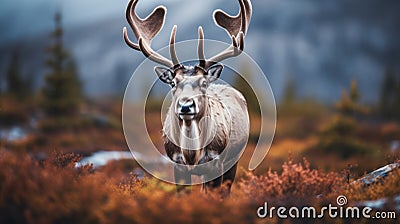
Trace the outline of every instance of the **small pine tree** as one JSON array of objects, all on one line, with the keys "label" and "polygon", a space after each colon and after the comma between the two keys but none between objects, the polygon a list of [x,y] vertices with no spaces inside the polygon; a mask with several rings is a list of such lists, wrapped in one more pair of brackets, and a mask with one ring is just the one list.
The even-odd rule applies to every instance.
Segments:
[{"label": "small pine tree", "polygon": [[30,85],[28,81],[23,79],[23,77],[21,73],[21,66],[19,53],[16,51],[12,54],[6,74],[6,79],[7,89],[6,94],[19,100],[21,100],[25,99],[30,95],[31,89]]},{"label": "small pine tree", "polygon": [[255,91],[250,85],[242,76],[244,76],[251,79],[252,78],[251,74],[251,70],[249,69],[247,64],[244,64],[241,68],[240,74],[235,76],[236,77],[233,83],[234,87],[243,94],[247,102],[248,108],[250,113],[257,114],[261,113],[260,112],[260,108],[258,100],[255,94]]},{"label": "small pine tree", "polygon": [[[399,116],[400,112],[400,78],[399,78],[396,84],[396,95],[394,104],[395,106],[395,115],[396,113],[395,118],[398,120],[400,120],[400,114]],[[399,75],[400,77],[400,72]]]},{"label": "small pine tree", "polygon": [[61,14],[56,12],[55,19],[55,29],[51,35],[55,42],[47,48],[47,50],[49,57],[46,64],[50,71],[45,77],[45,85],[42,90],[43,99],[42,102],[42,107],[48,117],[67,117],[75,115],[79,112],[79,109],[82,98],[81,91],[81,85],[77,73],[76,65],[68,51],[64,48],[62,40],[63,34],[63,29],[61,23]]},{"label": "small pine tree", "polygon": [[383,81],[381,87],[379,107],[380,113],[385,117],[391,119],[395,119],[400,120],[400,115],[399,117],[400,111],[400,73],[395,73],[392,69],[388,69],[385,73]]},{"label": "small pine tree", "polygon": [[345,90],[343,90],[341,100],[337,102],[335,106],[338,111],[342,114],[345,115],[356,116],[360,114],[363,114],[367,112],[367,109],[359,104],[359,100],[360,96],[358,88],[357,81],[353,80],[351,83],[350,89],[349,91]]},{"label": "small pine tree", "polygon": [[294,80],[295,79],[289,78],[284,89],[283,96],[282,106],[283,105],[290,105],[294,103],[296,99],[296,84]]}]

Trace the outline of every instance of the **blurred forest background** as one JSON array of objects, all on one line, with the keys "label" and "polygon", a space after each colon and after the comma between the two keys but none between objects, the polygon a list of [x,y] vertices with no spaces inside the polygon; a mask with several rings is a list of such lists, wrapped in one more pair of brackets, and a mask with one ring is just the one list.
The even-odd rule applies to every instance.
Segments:
[{"label": "blurred forest background", "polygon": [[[285,1],[277,0],[253,2],[254,11],[253,18],[246,40],[246,51],[260,66],[266,74],[277,100],[277,127],[274,141],[266,159],[253,173],[245,170],[258,138],[260,118],[259,109],[252,89],[240,78],[231,79],[227,71],[221,77],[228,80],[246,96],[251,117],[251,130],[249,144],[240,162],[241,167],[231,197],[222,201],[217,194],[201,194],[195,185],[192,193],[175,197],[174,186],[156,180],[145,174],[130,155],[122,132],[121,115],[123,93],[134,70],[144,59],[142,55],[125,46],[122,36],[122,27],[128,25],[125,21],[125,2],[89,1],[6,1],[1,2],[0,13],[0,144],[0,223],[14,223],[133,222],[137,223],[158,222],[228,222],[232,221],[257,222],[255,210],[266,201],[280,205],[311,205],[320,206],[334,202],[339,193],[348,196],[350,202],[398,197],[400,193],[400,171],[395,171],[382,182],[366,188],[353,182],[367,173],[390,163],[400,161],[400,44],[398,40],[400,23],[400,4],[396,1]],[[207,38],[228,42],[225,32],[213,24],[211,15],[214,9],[222,8],[234,15],[238,9],[236,1],[219,1],[148,0],[139,2],[138,13],[143,17],[152,11],[156,5],[163,4],[168,8],[167,21],[163,30],[154,42],[154,48],[159,49],[166,44],[173,24],[178,24],[177,41],[197,38],[197,25],[202,25]],[[162,96],[156,92],[147,106],[146,114],[147,126],[155,145],[162,147],[160,113]],[[243,73],[251,73],[244,63]],[[201,9],[193,13],[190,9],[194,7]]]}]

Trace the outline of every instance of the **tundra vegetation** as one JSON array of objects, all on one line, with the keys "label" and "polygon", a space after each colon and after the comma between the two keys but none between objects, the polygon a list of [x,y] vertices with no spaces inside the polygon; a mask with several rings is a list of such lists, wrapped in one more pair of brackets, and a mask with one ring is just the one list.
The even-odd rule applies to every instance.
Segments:
[{"label": "tundra vegetation", "polygon": [[[175,186],[158,180],[148,175],[137,176],[137,170],[141,168],[132,160],[113,161],[102,167],[95,169],[89,165],[75,169],[75,162],[100,148],[127,150],[125,145],[120,125],[117,121],[120,116],[120,103],[114,101],[102,102],[84,101],[85,107],[92,108],[94,114],[100,114],[108,118],[106,124],[94,122],[50,134],[39,129],[34,130],[24,139],[17,141],[1,140],[0,163],[0,223],[118,223],[131,222],[135,223],[212,222],[218,223],[233,222],[259,222],[255,210],[265,202],[278,206],[311,206],[321,207],[330,203],[335,205],[337,196],[341,194],[346,195],[350,205],[360,201],[394,197],[400,194],[400,171],[394,171],[382,181],[367,187],[352,182],[378,167],[397,161],[399,156],[391,141],[400,135],[400,125],[396,121],[382,117],[374,106],[361,105],[369,109],[367,114],[348,115],[336,107],[342,103],[329,106],[310,100],[292,99],[288,102],[281,102],[278,107],[278,120],[276,137],[265,161],[253,172],[246,170],[256,139],[251,139],[239,163],[238,172],[229,197],[222,199],[218,192],[210,191],[207,195],[200,191],[201,186],[193,186],[191,193],[176,193]],[[23,114],[27,111],[20,111],[18,103],[8,96],[2,96],[2,103],[10,102],[7,108]],[[251,128],[251,135],[256,135],[258,131],[257,123],[259,118],[257,113],[250,110]],[[347,220],[324,218],[318,222],[359,222],[359,220]],[[148,112],[149,120],[159,120],[159,110],[155,109]],[[148,129],[161,131],[161,126],[158,122],[149,123]],[[162,145],[161,136],[152,139]],[[79,117],[88,116],[79,111]],[[272,222],[282,222],[275,217]],[[31,106],[40,111],[40,106]],[[23,124],[26,119],[22,119],[18,124]],[[394,206],[386,209],[395,210]]]}]

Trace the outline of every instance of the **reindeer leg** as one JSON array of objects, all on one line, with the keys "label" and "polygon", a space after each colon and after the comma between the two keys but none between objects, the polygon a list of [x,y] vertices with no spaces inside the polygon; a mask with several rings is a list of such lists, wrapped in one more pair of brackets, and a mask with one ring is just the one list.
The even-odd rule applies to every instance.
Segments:
[{"label": "reindeer leg", "polygon": [[190,186],[191,182],[191,175],[187,168],[186,167],[178,166],[174,166],[174,177],[178,193],[179,192],[181,192],[183,190],[189,190],[188,186]]},{"label": "reindeer leg", "polygon": [[215,160],[207,172],[204,173],[204,179],[209,180],[211,175],[213,177],[218,176],[214,179],[203,183],[203,187],[206,192],[207,192],[207,188],[212,188],[210,189],[216,188],[221,186],[223,179],[223,165],[220,160]]},{"label": "reindeer leg", "polygon": [[221,186],[222,182],[222,176],[219,177],[205,183],[206,188],[216,188],[220,186]]},{"label": "reindeer leg", "polygon": [[237,169],[237,163],[235,163],[225,174],[224,172],[223,179],[223,186],[226,187],[226,192],[221,193],[225,196],[228,196],[230,193],[231,187],[235,178]]}]

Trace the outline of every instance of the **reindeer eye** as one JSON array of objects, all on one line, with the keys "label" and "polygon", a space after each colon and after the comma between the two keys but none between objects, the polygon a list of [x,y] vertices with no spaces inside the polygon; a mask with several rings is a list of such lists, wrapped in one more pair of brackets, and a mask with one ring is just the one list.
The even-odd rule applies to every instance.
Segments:
[{"label": "reindeer eye", "polygon": [[205,88],[206,86],[207,88],[207,82],[208,81],[204,80],[201,85],[201,86]]},{"label": "reindeer eye", "polygon": [[170,84],[173,89],[176,85],[175,81],[172,81]]}]

